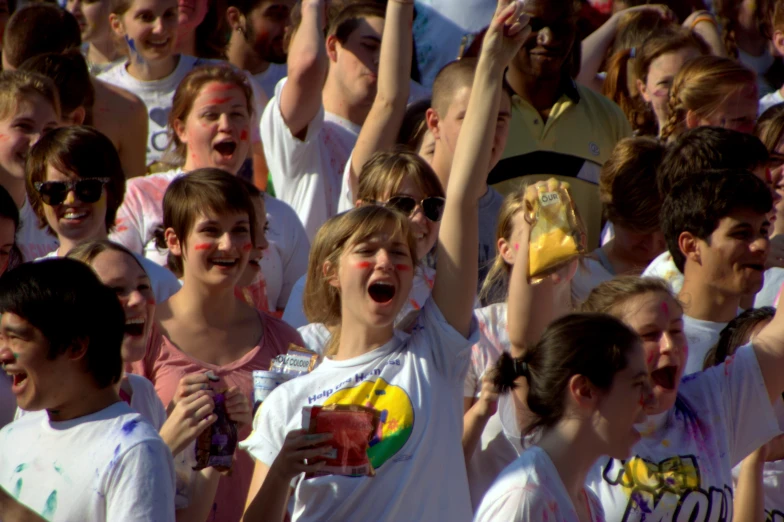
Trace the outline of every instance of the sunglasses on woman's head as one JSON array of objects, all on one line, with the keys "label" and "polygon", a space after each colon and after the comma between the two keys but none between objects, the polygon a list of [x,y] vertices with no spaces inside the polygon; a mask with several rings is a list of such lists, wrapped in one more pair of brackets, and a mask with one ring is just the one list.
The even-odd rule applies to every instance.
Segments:
[{"label": "sunglasses on woman's head", "polygon": [[103,191],[103,187],[111,180],[108,178],[84,178],[79,180],[36,182],[34,185],[44,203],[51,206],[58,205],[64,202],[67,196],[68,192],[73,191],[77,199],[84,203],[95,203],[101,198]]},{"label": "sunglasses on woman's head", "polygon": [[418,202],[411,196],[400,195],[392,197],[385,202],[381,203],[384,207],[392,208],[410,217],[415,211],[417,206],[421,207],[423,213],[427,219],[433,222],[439,222],[442,217],[445,205],[445,199],[441,197],[427,197]]}]

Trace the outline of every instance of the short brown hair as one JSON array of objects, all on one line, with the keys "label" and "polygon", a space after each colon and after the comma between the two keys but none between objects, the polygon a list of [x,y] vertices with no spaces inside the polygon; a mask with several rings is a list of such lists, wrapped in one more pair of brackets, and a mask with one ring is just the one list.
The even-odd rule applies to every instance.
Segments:
[{"label": "short brown hair", "polygon": [[659,229],[659,212],[663,201],[658,190],[656,172],[664,156],[665,147],[659,140],[647,137],[634,137],[621,140],[614,148],[608,160],[602,167],[599,182],[599,191],[605,218],[617,226],[640,232],[647,232]]},{"label": "short brown hair", "polygon": [[400,147],[391,152],[377,152],[363,166],[359,176],[357,198],[367,203],[381,200],[398,191],[401,184],[408,178],[415,183],[425,196],[436,197],[445,197],[444,189],[432,168],[417,154]]},{"label": "short brown hair", "polygon": [[467,57],[449,63],[440,70],[434,79],[432,91],[432,100],[431,105],[434,110],[441,118],[445,117],[449,107],[453,100],[455,93],[459,90],[465,87],[472,88],[478,61],[477,58]]},{"label": "short brown hair", "polygon": [[32,148],[28,156],[26,168],[27,174],[27,191],[31,206],[37,215],[39,228],[45,228],[54,235],[54,231],[47,222],[44,213],[44,204],[34,183],[47,181],[47,167],[52,166],[60,172],[82,178],[110,178],[109,183],[105,186],[107,197],[105,224],[107,232],[113,229],[116,218],[116,213],[124,198],[126,180],[118,153],[110,140],[96,129],[86,126],[60,127],[43,135]]},{"label": "short brown hair", "polygon": [[24,70],[39,73],[51,79],[55,84],[60,96],[61,108],[63,115],[70,114],[80,107],[84,107],[87,116],[84,123],[88,125],[92,123],[92,110],[95,99],[95,93],[86,61],[78,50],[70,50],[64,53],[49,53],[38,55],[27,60],[20,65],[18,70]]},{"label": "short brown hair", "polygon": [[91,241],[78,245],[69,251],[65,257],[75,259],[91,266],[96,257],[102,253],[109,251],[119,252],[127,255],[132,258],[139,267],[146,273],[146,271],[136,256],[128,249],[124,246],[109,240],[104,239]]},{"label": "short brown hair", "polygon": [[64,9],[52,4],[41,2],[25,6],[14,13],[9,20],[5,28],[2,51],[7,63],[14,67],[18,66],[28,59],[41,54],[53,52],[58,53],[74,48],[79,48],[81,44],[81,35],[78,23],[73,15]]},{"label": "short brown hair", "polygon": [[[171,227],[184,249],[186,239],[199,215],[206,211],[211,211],[217,214],[227,214],[248,213],[251,239],[256,237],[256,214],[252,199],[243,180],[222,170],[213,168],[201,168],[175,179],[166,190],[163,200],[163,231]],[[168,266],[179,278],[183,273],[182,257],[168,253]],[[157,238],[159,247],[165,246],[165,240],[162,246],[160,230]]]},{"label": "short brown hair", "polygon": [[612,315],[619,319],[624,320],[628,314],[628,307],[623,306],[628,300],[638,296],[650,293],[660,293],[670,297],[680,304],[667,282],[659,278],[632,276],[618,276],[611,280],[603,282],[592,290],[580,307],[580,311],[584,313],[604,313]]},{"label": "short brown hair", "polygon": [[773,153],[784,135],[784,104],[777,104],[766,110],[759,118],[756,125],[754,133],[760,140],[769,152]]},{"label": "short brown hair", "polygon": [[231,84],[239,88],[246,97],[248,113],[252,116],[254,112],[254,101],[253,91],[245,74],[228,65],[205,65],[193,69],[181,80],[173,96],[172,107],[168,119],[169,143],[168,147],[171,154],[175,157],[176,161],[184,162],[187,146],[182,143],[174,130],[176,121],[185,122],[191,111],[195,100],[204,86],[211,82]]},{"label": "short brown hair", "polygon": [[50,103],[59,117],[61,113],[59,97],[56,86],[50,79],[40,74],[26,71],[1,71],[0,76],[0,121],[9,118],[16,109],[20,101],[24,98],[28,98],[32,95],[40,96]]}]

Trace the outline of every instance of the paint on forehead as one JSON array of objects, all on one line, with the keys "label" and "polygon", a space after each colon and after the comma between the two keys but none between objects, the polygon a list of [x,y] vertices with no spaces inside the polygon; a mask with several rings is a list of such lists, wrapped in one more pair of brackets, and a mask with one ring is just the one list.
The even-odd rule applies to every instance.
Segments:
[{"label": "paint on forehead", "polygon": [[669,311],[669,307],[666,301],[663,301],[661,304],[661,309],[666,318],[669,319],[670,316]]},{"label": "paint on forehead", "polygon": [[199,251],[205,250],[209,249],[212,245],[213,244],[207,243],[200,243],[195,245],[194,246],[194,250]]},{"label": "paint on forehead", "polygon": [[213,105],[218,105],[223,104],[229,101],[231,101],[232,97],[225,97],[221,98],[214,98],[208,101],[208,104]]},{"label": "paint on forehead", "polygon": [[237,88],[237,86],[233,84],[223,83],[218,83],[214,84],[211,84],[204,92],[211,94],[230,91],[231,90]]}]

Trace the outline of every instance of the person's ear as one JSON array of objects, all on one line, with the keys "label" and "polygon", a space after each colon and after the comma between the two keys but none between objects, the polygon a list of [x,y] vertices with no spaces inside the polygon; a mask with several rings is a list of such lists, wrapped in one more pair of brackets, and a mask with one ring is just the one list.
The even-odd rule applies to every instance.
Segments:
[{"label": "person's ear", "polygon": [[357,199],[355,203],[355,208],[358,208],[364,205],[365,204],[363,200],[361,199]]},{"label": "person's ear", "polygon": [[187,144],[187,136],[185,130],[185,122],[179,119],[175,119],[173,122],[173,130],[182,144]]},{"label": "person's ear", "polygon": [[774,47],[779,55],[784,55],[784,32],[779,30],[774,31],[772,40]]},{"label": "person's ear", "polygon": [[173,228],[170,227],[165,230],[164,235],[167,247],[170,253],[175,256],[182,256],[183,252],[182,245]]},{"label": "person's ear", "polygon": [[76,340],[69,348],[66,353],[67,358],[72,361],[77,361],[85,357],[87,351],[89,340],[80,338]]},{"label": "person's ear", "polygon": [[699,127],[701,122],[701,118],[692,110],[688,110],[686,116],[685,122],[688,129],[693,129]]},{"label": "person's ear", "polygon": [[244,16],[236,7],[232,6],[227,8],[226,13],[226,19],[227,23],[233,32],[236,31],[241,31],[244,27]]},{"label": "person's ear", "polygon": [[646,103],[650,103],[651,101],[650,97],[647,91],[647,88],[645,84],[639,77],[636,81],[636,86],[638,91],[643,99]]},{"label": "person's ear", "polygon": [[439,117],[436,111],[432,108],[428,108],[425,115],[426,122],[428,129],[432,134],[434,139],[438,140],[440,135],[439,126]]},{"label": "person's ear", "polygon": [[127,34],[121,16],[112,12],[109,17],[110,26],[115,34],[120,38],[124,38]]},{"label": "person's ear", "polygon": [[340,287],[338,275],[331,262],[325,261],[322,267],[322,272],[323,276],[327,279],[328,283],[335,288],[339,289]]},{"label": "person's ear", "polygon": [[598,390],[594,386],[585,376],[579,374],[571,376],[568,387],[570,395],[580,409],[593,409],[597,407],[599,398]]},{"label": "person's ear", "polygon": [[328,57],[331,62],[336,62],[338,53],[337,49],[339,42],[335,35],[329,35],[326,40],[326,48]]},{"label": "person's ear", "polygon": [[515,253],[513,249],[511,244],[504,238],[500,238],[497,242],[498,251],[504,260],[508,265],[513,265],[515,260]]},{"label": "person's ear", "polygon": [[64,122],[65,121],[69,123],[67,124],[76,126],[81,125],[84,123],[86,116],[86,109],[82,106],[78,107],[68,115],[63,118]]},{"label": "person's ear", "polygon": [[681,252],[686,259],[698,264],[701,264],[701,242],[691,232],[682,232],[678,238],[678,245]]}]

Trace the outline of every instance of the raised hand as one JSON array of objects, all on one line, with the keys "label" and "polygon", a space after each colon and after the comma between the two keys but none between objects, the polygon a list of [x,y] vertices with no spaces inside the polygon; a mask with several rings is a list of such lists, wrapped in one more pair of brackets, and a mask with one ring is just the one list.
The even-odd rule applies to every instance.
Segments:
[{"label": "raised hand", "polygon": [[530,17],[523,12],[524,3],[518,0],[499,0],[496,11],[484,37],[480,56],[493,57],[506,66],[519,51],[531,31],[529,24]]}]

